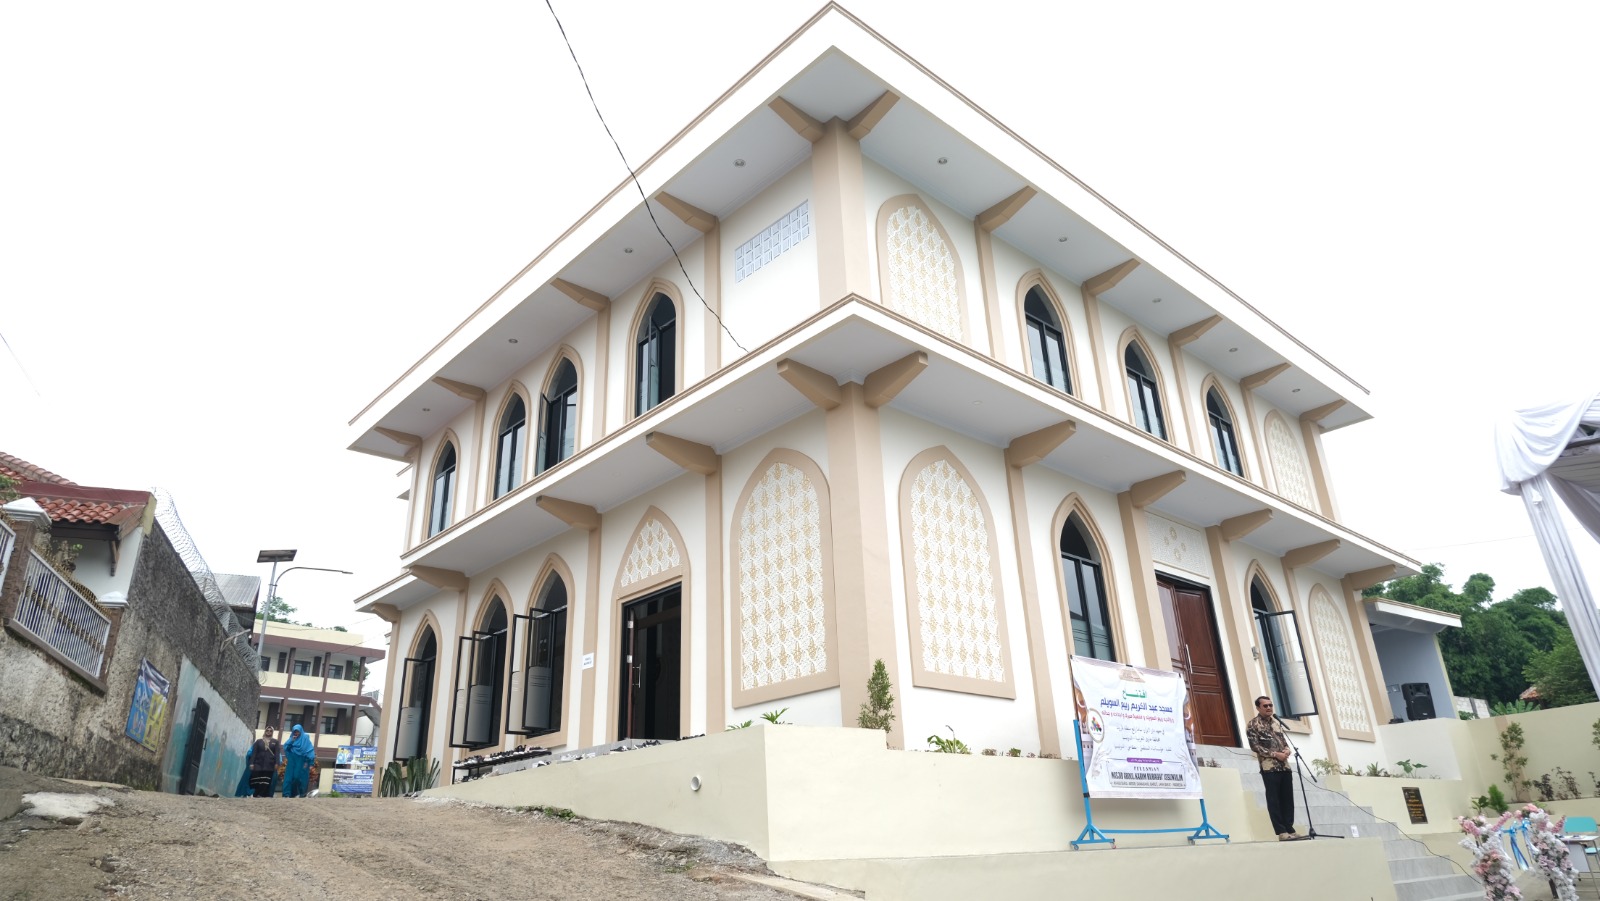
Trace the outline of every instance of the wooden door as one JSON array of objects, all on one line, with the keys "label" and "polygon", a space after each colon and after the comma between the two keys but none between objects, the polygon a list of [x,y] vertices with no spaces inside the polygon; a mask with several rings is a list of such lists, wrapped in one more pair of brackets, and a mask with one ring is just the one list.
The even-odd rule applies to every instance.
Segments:
[{"label": "wooden door", "polygon": [[622,689],[618,738],[675,740],[681,737],[680,711],[681,655],[680,627],[681,619],[681,592],[676,587],[629,605],[624,610]]},{"label": "wooden door", "polygon": [[1218,633],[1208,590],[1197,586],[1175,583],[1158,576],[1158,583],[1165,615],[1173,669],[1184,676],[1188,685],[1191,709],[1195,721],[1196,743],[1239,747],[1237,728],[1229,694],[1228,680]]}]

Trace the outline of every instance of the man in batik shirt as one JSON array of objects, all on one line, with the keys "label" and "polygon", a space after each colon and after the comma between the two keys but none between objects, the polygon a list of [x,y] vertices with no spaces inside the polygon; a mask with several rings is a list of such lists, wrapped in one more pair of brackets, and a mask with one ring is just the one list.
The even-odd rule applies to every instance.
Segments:
[{"label": "man in batik shirt", "polygon": [[1274,715],[1274,704],[1268,696],[1260,696],[1255,701],[1257,715],[1247,725],[1248,744],[1257,757],[1266,793],[1266,804],[1274,832],[1280,841],[1295,840],[1292,774],[1287,762],[1290,756],[1289,746]]}]

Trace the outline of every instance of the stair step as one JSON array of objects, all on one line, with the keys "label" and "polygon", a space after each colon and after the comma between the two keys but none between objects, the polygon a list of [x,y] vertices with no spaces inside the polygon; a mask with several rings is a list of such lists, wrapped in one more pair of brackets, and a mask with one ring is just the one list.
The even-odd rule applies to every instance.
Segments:
[{"label": "stair step", "polygon": [[1464,893],[1469,893],[1478,898],[1482,898],[1482,889],[1474,878],[1459,874],[1452,876],[1438,876],[1410,879],[1394,880],[1398,901],[1436,901],[1442,897],[1458,896]]}]

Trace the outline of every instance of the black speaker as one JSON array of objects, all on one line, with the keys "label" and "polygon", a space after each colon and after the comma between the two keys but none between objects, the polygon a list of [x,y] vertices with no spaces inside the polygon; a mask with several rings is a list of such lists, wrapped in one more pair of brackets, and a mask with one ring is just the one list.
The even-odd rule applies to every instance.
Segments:
[{"label": "black speaker", "polygon": [[1429,683],[1402,683],[1400,687],[1406,708],[1407,720],[1415,721],[1435,718],[1435,709],[1431,694],[1431,689]]}]

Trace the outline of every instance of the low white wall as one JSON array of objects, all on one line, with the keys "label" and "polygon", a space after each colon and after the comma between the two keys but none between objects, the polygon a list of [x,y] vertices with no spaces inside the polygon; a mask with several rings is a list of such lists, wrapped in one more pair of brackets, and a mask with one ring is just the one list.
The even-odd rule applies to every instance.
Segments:
[{"label": "low white wall", "polygon": [[[1469,799],[1483,793],[1482,789],[1473,792],[1470,785],[1460,780],[1416,779],[1330,775],[1324,781],[1326,786],[1347,795],[1353,803],[1370,809],[1374,815],[1398,826],[1402,832],[1414,836],[1443,833],[1460,834],[1455,817],[1475,814]],[[1412,823],[1403,792],[1407,787],[1420,790],[1426,820],[1422,823]]]},{"label": "low white wall", "polygon": [[[509,774],[433,790],[427,794],[508,806],[558,805],[588,817],[624,820],[741,843],[769,861],[1066,851],[1085,825],[1077,762],[1070,760],[986,757],[887,750],[880,733],[848,728],[762,725],[689,741]],[[1243,794],[1236,770],[1204,767],[1201,772],[1211,824],[1237,843],[1267,838],[1272,831],[1265,812]],[[1102,829],[1196,827],[1201,822],[1199,801],[1096,801],[1095,822]],[[1118,836],[1118,846],[1184,845],[1182,834]],[[698,793],[688,787],[695,775],[702,781]]]}]

